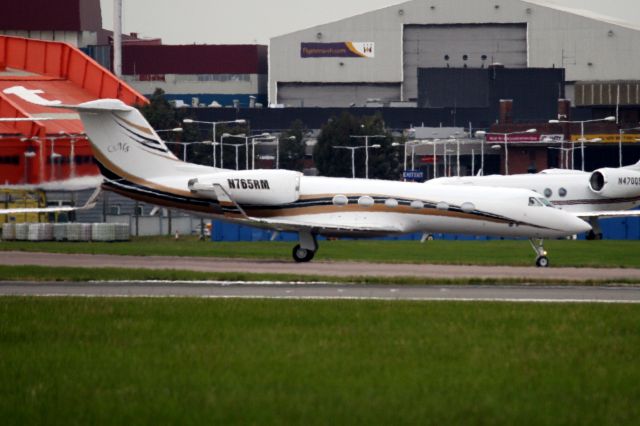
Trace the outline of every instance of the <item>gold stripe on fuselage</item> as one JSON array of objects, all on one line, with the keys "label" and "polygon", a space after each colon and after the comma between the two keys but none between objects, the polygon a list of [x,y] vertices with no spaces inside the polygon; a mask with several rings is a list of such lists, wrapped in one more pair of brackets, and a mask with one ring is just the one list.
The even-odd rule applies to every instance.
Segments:
[{"label": "gold stripe on fuselage", "polygon": [[139,185],[178,196],[201,199],[205,200],[209,198],[194,194],[189,191],[180,190],[175,188],[165,186],[149,181],[128,173],[110,161],[97,147],[94,151],[94,155],[99,162],[113,173],[127,180]]}]

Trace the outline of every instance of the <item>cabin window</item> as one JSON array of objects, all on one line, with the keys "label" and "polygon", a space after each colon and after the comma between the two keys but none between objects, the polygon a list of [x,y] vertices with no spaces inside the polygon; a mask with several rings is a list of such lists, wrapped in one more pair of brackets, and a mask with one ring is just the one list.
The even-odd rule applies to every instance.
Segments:
[{"label": "cabin window", "polygon": [[438,210],[442,210],[444,211],[449,210],[449,204],[445,202],[442,201],[437,203],[436,207]]},{"label": "cabin window", "polygon": [[348,198],[344,195],[335,195],[332,200],[333,204],[337,206],[344,206],[348,204],[349,202]]},{"label": "cabin window", "polygon": [[561,187],[562,188],[559,188],[558,192],[559,196],[564,197],[567,195],[567,190],[565,188]]},{"label": "cabin window", "polygon": [[420,209],[424,207],[424,203],[422,201],[418,200],[415,200],[411,202],[410,207],[416,209]]},{"label": "cabin window", "polygon": [[473,203],[469,202],[466,202],[461,205],[461,210],[466,213],[470,213],[474,211],[475,210],[475,206]]},{"label": "cabin window", "polygon": [[374,202],[373,198],[369,196],[363,196],[358,199],[358,205],[362,207],[369,207],[373,206]]},{"label": "cabin window", "polygon": [[398,205],[398,201],[394,199],[389,199],[385,200],[385,206],[391,208],[396,208]]},{"label": "cabin window", "polygon": [[549,188],[546,188],[544,191],[544,193],[545,197],[549,198],[553,195],[553,191]]}]

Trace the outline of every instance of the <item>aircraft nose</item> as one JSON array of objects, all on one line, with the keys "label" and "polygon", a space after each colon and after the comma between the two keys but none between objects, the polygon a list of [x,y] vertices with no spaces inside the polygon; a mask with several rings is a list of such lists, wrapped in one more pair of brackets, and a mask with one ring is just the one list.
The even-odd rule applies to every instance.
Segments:
[{"label": "aircraft nose", "polygon": [[577,217],[572,217],[566,229],[570,231],[574,234],[578,234],[590,231],[592,229],[591,225],[587,222]]}]

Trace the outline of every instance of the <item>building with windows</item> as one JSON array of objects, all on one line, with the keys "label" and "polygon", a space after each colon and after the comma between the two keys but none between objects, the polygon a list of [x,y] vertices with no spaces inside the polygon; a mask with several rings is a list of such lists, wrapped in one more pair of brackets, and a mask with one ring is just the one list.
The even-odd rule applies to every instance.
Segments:
[{"label": "building with windows", "polygon": [[177,101],[177,105],[200,106],[215,106],[254,107],[258,104],[267,104],[267,46],[257,45],[147,45],[126,43],[123,48],[123,79],[145,95],[150,95],[158,88],[162,89],[169,100]]}]

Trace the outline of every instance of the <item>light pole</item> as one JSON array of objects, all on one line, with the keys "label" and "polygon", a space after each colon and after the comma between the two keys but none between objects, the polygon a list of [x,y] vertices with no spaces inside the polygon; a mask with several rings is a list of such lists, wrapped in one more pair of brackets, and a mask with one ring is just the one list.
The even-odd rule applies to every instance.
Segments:
[{"label": "light pole", "polygon": [[618,143],[619,147],[619,167],[622,167],[623,161],[622,151],[623,133],[634,130],[640,130],[640,127],[635,127],[631,128],[621,129],[619,131],[619,139]]},{"label": "light pole", "polygon": [[64,136],[69,138],[70,148],[69,165],[70,163],[70,177],[73,178],[75,177],[75,144],[78,140],[85,139],[86,141],[87,137],[86,134],[75,134],[67,133],[63,131],[59,131],[59,135]]},{"label": "light pole", "polygon": [[[435,143],[436,141],[411,140],[401,144],[396,142],[391,145],[395,147],[403,145],[404,147],[404,153],[403,170],[406,171],[407,167],[408,148],[411,147],[411,169],[415,170],[414,158],[415,154],[415,147],[421,145],[434,145],[434,174],[435,172],[435,159],[436,153],[435,148],[436,150]],[[403,176],[403,180],[406,181],[406,177]]]},{"label": "light pole", "polygon": [[[547,149],[553,150],[557,150],[561,152],[561,163],[563,168],[565,169],[569,169],[569,153],[573,153],[573,151],[577,148],[573,147],[566,148],[564,147],[548,147]],[[573,169],[573,155],[571,155],[572,164],[571,165],[571,169]]]},{"label": "light pole", "polygon": [[49,157],[51,166],[50,171],[50,181],[55,181],[56,177],[55,169],[56,164],[59,158],[63,156],[60,154],[55,152],[55,140],[60,139],[66,138],[63,136],[59,136],[57,137],[53,137],[49,138],[51,145],[51,153]]},{"label": "light pole", "polygon": [[[215,122],[209,121],[200,121],[187,118],[183,119],[183,123],[188,124],[208,124],[212,125],[212,141],[216,143],[216,126],[219,124],[246,124],[246,119],[241,119],[226,121],[219,121]],[[215,145],[213,145],[213,155],[212,153],[213,167],[216,167],[216,162]]]},{"label": "light pole", "polygon": [[[503,133],[495,132],[490,132],[480,131],[476,132],[476,137],[484,137],[483,141],[487,139],[485,138],[490,135],[499,136],[503,137],[503,141],[505,149],[505,175],[509,175],[508,160],[508,137],[514,135],[518,135],[529,134],[537,132],[538,129],[532,128],[525,131]],[[482,146],[481,170],[482,169],[484,175],[484,143]]]},{"label": "light pole", "polygon": [[177,144],[182,145],[183,149],[183,162],[187,162],[187,147],[193,144],[205,144],[205,145],[214,143],[212,141],[192,142],[169,141],[168,141],[162,141],[166,144]]},{"label": "light pole", "polygon": [[232,144],[235,150],[235,162],[236,170],[239,170],[238,154],[238,150],[239,148],[242,144]]},{"label": "light pole", "polygon": [[20,138],[20,142],[36,142],[38,145],[39,154],[38,169],[38,177],[40,180],[44,180],[44,165],[43,150],[43,146],[42,139],[41,141],[37,135],[32,137],[24,137]]},{"label": "light pole", "polygon": [[165,129],[155,130],[156,133],[165,133],[163,132],[172,133],[178,133],[183,132],[183,128],[179,127],[175,127],[177,128]]},{"label": "light pole", "polygon": [[[278,138],[273,136],[269,136],[271,137],[266,137],[263,139],[255,138],[257,139],[252,140],[252,150],[255,151],[255,145],[272,145],[272,141],[276,141],[276,160],[277,162],[278,151],[277,153],[278,148],[277,146],[278,142]],[[253,159],[255,162],[255,152],[254,155]]]},{"label": "light pole", "polygon": [[224,133],[221,137],[221,143],[220,141],[221,147],[220,164],[220,168],[224,168],[223,161],[223,159],[224,145],[237,147],[235,149],[236,159],[235,157],[236,163],[236,170],[238,170],[238,149],[236,144],[225,144],[224,141],[225,138],[238,138],[243,139],[247,136],[245,134],[241,134],[233,135],[228,133]]},{"label": "light pole", "polygon": [[481,141],[481,164],[480,171],[481,175],[484,175],[484,156],[486,136],[486,132],[484,131],[478,131],[475,133],[475,137],[480,139]]},{"label": "light pole", "polygon": [[256,169],[255,168],[255,140],[258,139],[268,139],[270,140],[274,138],[269,134],[271,133],[262,133],[262,134],[251,136],[246,137],[245,139],[247,142],[247,151],[248,149],[248,140],[251,139],[252,147],[252,170]]},{"label": "light pole", "polygon": [[446,177],[450,176],[449,175],[447,165],[448,167],[447,156],[447,142],[446,138],[443,142],[443,162],[444,168],[443,175]]},{"label": "light pole", "polygon": [[475,149],[471,149],[471,176],[474,176],[475,174]]},{"label": "light pole", "polygon": [[[355,151],[359,149],[365,149],[367,152],[369,148],[376,149],[381,147],[381,145],[377,144],[373,144],[375,145],[367,146],[358,146],[354,147],[350,146],[331,146],[335,149],[346,149],[351,151],[352,176],[352,178],[355,178]],[[368,166],[367,168],[367,173],[368,171]],[[368,156],[367,159],[368,161]]]},{"label": "light pole", "polygon": [[35,152],[31,150],[32,151],[25,151],[24,154],[25,167],[24,170],[24,184],[27,184],[28,182],[29,166],[28,168],[29,162],[29,160],[35,156]]},{"label": "light pole", "polygon": [[[369,139],[372,138],[386,138],[386,136],[384,135],[350,135],[350,138],[363,139],[365,140],[365,147],[364,145],[365,153],[365,178],[368,179],[368,168],[369,150],[368,152],[369,144]],[[380,147],[380,145],[377,146]]]},{"label": "light pole", "polygon": [[[616,116],[609,116],[602,119],[585,120],[577,121],[570,121],[554,119],[547,121],[552,124],[557,124],[561,123],[566,124],[573,124],[580,123],[581,131],[581,135],[580,139],[581,145],[581,170],[584,171],[585,169],[584,144],[585,140],[584,133],[584,127],[585,123],[598,122],[606,121],[609,122],[616,122]],[[595,142],[595,139],[592,139],[591,142]]]}]

